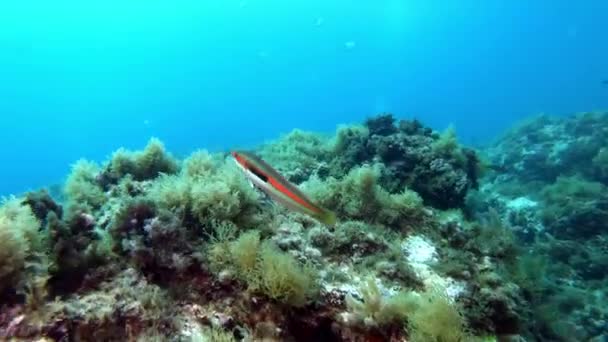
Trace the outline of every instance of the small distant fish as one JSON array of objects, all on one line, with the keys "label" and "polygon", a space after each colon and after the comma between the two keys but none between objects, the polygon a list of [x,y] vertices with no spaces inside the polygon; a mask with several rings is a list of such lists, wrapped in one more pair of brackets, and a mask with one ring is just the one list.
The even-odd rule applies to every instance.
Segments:
[{"label": "small distant fish", "polygon": [[355,41],[346,41],[344,45],[346,49],[353,49],[357,46],[356,45]]},{"label": "small distant fish", "polygon": [[606,79],[601,82],[601,83],[606,86],[608,86],[608,79]]},{"label": "small distant fish", "polygon": [[318,17],[315,22],[315,26],[318,27],[322,26],[324,22],[324,18],[322,17]]},{"label": "small distant fish", "polygon": [[334,213],[315,204],[294,185],[287,180],[263,160],[252,153],[241,151],[230,152],[234,158],[236,163],[248,179],[257,187],[275,201],[290,209],[310,216],[327,225],[332,226],[336,223],[336,217]]}]

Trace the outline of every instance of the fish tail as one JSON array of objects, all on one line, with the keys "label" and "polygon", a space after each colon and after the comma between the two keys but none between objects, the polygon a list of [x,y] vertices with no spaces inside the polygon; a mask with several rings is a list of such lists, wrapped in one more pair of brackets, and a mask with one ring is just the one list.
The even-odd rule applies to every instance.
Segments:
[{"label": "fish tail", "polygon": [[317,215],[316,215],[318,220],[326,225],[330,226],[334,226],[336,223],[337,219],[335,213],[329,210],[324,209]]}]

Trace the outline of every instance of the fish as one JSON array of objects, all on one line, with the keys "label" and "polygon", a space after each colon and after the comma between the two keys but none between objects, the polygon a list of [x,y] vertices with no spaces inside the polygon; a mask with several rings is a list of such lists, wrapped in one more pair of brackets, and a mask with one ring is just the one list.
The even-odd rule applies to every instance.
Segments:
[{"label": "fish", "polygon": [[250,152],[244,151],[232,151],[231,153],[236,163],[250,181],[259,189],[270,197],[274,201],[294,211],[308,215],[325,225],[332,226],[336,225],[336,215],[331,211],[320,206],[309,199],[304,193],[258,156]]}]

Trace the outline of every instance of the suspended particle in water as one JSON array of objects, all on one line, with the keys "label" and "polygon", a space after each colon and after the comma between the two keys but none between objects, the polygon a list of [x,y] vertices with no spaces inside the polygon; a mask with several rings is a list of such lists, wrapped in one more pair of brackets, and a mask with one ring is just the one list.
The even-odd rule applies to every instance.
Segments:
[{"label": "suspended particle in water", "polygon": [[355,41],[348,41],[344,43],[345,48],[349,50],[355,49],[356,45]]}]

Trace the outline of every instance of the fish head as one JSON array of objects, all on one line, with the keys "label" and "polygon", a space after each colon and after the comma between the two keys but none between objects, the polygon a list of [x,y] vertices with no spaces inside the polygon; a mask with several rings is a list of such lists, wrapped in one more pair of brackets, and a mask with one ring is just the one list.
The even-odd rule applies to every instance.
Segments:
[{"label": "fish head", "polygon": [[237,163],[238,164],[241,166],[246,167],[247,164],[245,156],[241,153],[237,151],[232,151],[231,154]]}]

